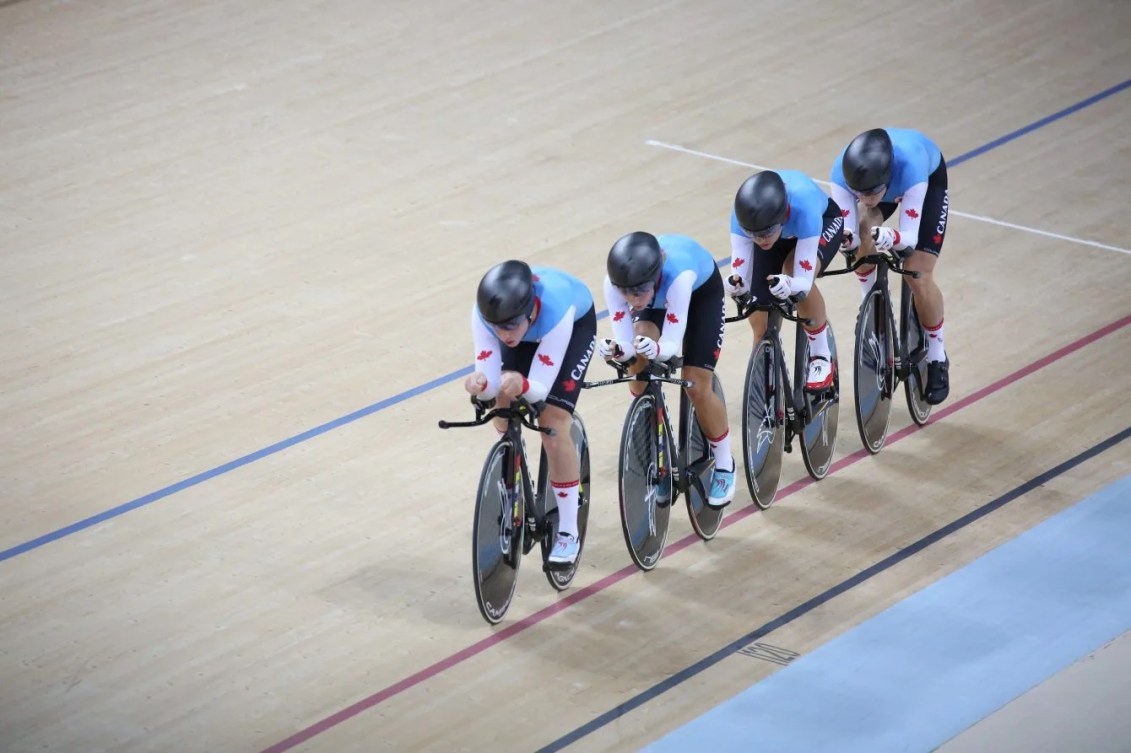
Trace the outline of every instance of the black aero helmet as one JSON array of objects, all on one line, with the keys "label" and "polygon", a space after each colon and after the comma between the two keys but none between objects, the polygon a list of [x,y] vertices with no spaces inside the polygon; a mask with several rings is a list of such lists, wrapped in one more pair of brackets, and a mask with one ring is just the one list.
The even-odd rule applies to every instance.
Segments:
[{"label": "black aero helmet", "polygon": [[607,271],[612,284],[620,288],[633,288],[656,281],[660,276],[663,260],[661,248],[656,237],[649,233],[637,231],[624,235],[613,244],[607,257]]},{"label": "black aero helmet", "polygon": [[509,260],[494,266],[484,275],[479,284],[477,294],[478,309],[485,320],[492,324],[507,324],[521,316],[529,317],[533,309],[535,295],[532,269],[525,263],[517,260]]},{"label": "black aero helmet", "polygon": [[735,198],[734,209],[739,225],[748,232],[757,233],[784,223],[787,217],[789,204],[785,185],[780,175],[773,171],[767,170],[752,175],[740,187]]},{"label": "black aero helmet", "polygon": [[893,149],[891,138],[884,129],[871,129],[860,134],[849,144],[843,156],[842,167],[845,180],[850,189],[864,193],[868,193],[890,182],[892,173]]}]

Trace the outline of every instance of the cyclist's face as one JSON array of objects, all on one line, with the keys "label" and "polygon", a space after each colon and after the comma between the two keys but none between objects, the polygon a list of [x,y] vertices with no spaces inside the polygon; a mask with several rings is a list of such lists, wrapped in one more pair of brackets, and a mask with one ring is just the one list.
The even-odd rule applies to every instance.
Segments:
[{"label": "cyclist's face", "polygon": [[522,338],[527,332],[530,326],[529,320],[524,315],[521,319],[505,326],[491,324],[491,328],[494,333],[503,344],[510,348],[514,348],[521,342]]},{"label": "cyclist's face", "polygon": [[875,208],[881,201],[887,189],[887,185],[882,185],[869,192],[858,192],[854,190],[852,192],[861,205],[869,209]]},{"label": "cyclist's face", "polygon": [[760,249],[766,250],[770,249],[780,238],[782,233],[782,226],[778,224],[766,231],[762,231],[753,235],[753,239]]},{"label": "cyclist's face", "polygon": [[628,304],[633,310],[638,311],[646,308],[653,298],[655,291],[654,286],[649,286],[646,292],[638,290],[630,291],[622,290]]}]

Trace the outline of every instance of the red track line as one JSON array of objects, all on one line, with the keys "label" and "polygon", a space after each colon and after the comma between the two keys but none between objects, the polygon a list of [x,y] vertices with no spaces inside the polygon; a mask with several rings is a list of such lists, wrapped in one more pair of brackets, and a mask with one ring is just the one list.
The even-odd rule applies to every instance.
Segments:
[{"label": "red track line", "polygon": [[[261,753],[282,753],[395,696],[469,659],[539,623],[581,601],[612,586],[639,571],[634,565],[629,565],[589,585],[571,592],[555,603],[519,620],[435,663],[310,725],[287,738],[265,749]],[[1127,315],[972,393],[933,412],[931,422],[935,422],[977,402],[1021,379],[1130,324],[1131,315]],[[830,476],[868,456],[868,451],[862,448],[835,462],[830,469]],[[807,476],[782,488],[776,498],[783,499],[815,483]],[[725,528],[759,511],[752,505],[728,515],[721,527]],[[888,436],[885,446],[898,442],[922,428],[912,423]],[[700,540],[696,534],[690,534],[665,548],[668,555],[673,554]]]}]

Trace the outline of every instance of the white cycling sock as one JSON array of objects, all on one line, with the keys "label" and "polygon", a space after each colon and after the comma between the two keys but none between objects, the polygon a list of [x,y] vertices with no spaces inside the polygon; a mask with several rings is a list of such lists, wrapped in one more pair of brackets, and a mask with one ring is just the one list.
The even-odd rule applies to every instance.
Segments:
[{"label": "white cycling sock", "polygon": [[577,522],[579,506],[579,479],[571,482],[551,482],[551,487],[559,513],[559,524],[558,529],[559,533],[566,533],[578,537],[578,526]]},{"label": "white cycling sock", "polygon": [[877,271],[874,267],[868,274],[862,274],[858,271],[854,272],[861,286],[862,299],[867,296],[876,280]]},{"label": "white cycling sock", "polygon": [[831,360],[831,353],[828,341],[828,323],[827,321],[815,330],[805,329],[809,344],[809,353],[810,357],[819,356]]},{"label": "white cycling sock", "polygon": [[734,471],[734,463],[731,448],[731,442],[728,429],[728,431],[718,438],[706,438],[711,448],[716,468],[723,471]]},{"label": "white cycling sock", "polygon": [[927,358],[928,362],[935,361],[944,361],[946,358],[943,335],[944,331],[944,321],[940,320],[936,327],[931,327],[923,326],[927,333],[928,343],[928,353]]}]

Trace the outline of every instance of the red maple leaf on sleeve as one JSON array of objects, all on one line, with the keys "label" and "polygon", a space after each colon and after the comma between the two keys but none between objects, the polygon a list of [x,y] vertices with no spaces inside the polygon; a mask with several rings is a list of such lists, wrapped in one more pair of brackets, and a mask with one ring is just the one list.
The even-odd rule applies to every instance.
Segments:
[{"label": "red maple leaf on sleeve", "polygon": [[547,355],[543,354],[539,354],[538,358],[540,362],[547,366],[553,366],[554,364],[552,358]]},{"label": "red maple leaf on sleeve", "polygon": [[807,260],[801,260],[798,264],[806,271],[812,271],[813,267],[811,263]]},{"label": "red maple leaf on sleeve", "polygon": [[911,209],[907,209],[905,213],[911,218],[914,219],[919,217],[919,213],[913,208],[909,208]]},{"label": "red maple leaf on sleeve", "polygon": [[477,359],[479,361],[483,361],[488,359],[494,352],[490,350],[483,350],[478,354]]}]

